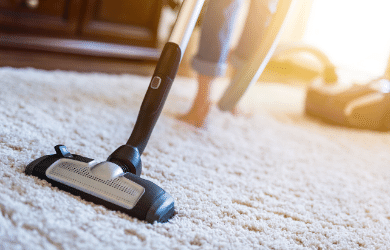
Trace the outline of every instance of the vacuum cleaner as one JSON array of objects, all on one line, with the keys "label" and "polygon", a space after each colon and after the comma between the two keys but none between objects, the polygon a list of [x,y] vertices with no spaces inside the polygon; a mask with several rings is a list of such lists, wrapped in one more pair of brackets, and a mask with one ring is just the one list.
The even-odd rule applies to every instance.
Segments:
[{"label": "vacuum cleaner", "polygon": [[119,147],[103,162],[97,162],[90,158],[70,153],[64,145],[58,145],[54,147],[56,153],[51,155],[45,155],[28,164],[24,173],[46,180],[54,186],[78,196],[88,201],[103,205],[109,209],[121,211],[131,216],[150,223],[157,222],[167,222],[174,214],[174,200],[172,196],[156,184],[140,177],[142,170],[141,156],[146,146],[163,107],[178,69],[179,64],[205,0],[185,0],[182,5],[170,37],[161,54],[143,101],[131,135],[126,144]]},{"label": "vacuum cleaner", "polygon": [[364,84],[358,84],[348,85],[337,82],[330,84],[321,78],[316,78],[307,90],[305,104],[305,114],[314,117],[318,118],[325,122],[330,124],[354,128],[382,131],[390,131],[390,80],[383,78],[376,79]]}]

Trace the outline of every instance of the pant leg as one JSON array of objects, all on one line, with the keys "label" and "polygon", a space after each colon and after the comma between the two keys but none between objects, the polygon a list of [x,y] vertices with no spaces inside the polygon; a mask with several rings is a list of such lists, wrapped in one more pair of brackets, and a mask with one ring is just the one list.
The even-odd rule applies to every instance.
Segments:
[{"label": "pant leg", "polygon": [[[217,104],[219,109],[225,111],[233,110],[250,85],[254,83],[258,78],[268,62],[276,46],[284,25],[287,19],[286,18],[294,0],[285,0],[276,2],[277,6],[277,14],[275,5],[270,5],[269,3],[275,3],[275,1],[269,2],[266,9],[270,18],[265,19],[258,16],[258,20],[263,20],[259,25],[266,24],[261,27],[265,27],[268,29],[272,29],[270,33],[267,33],[267,36],[258,36],[254,37],[254,34],[247,29],[240,39],[235,55],[240,63],[237,73],[232,80]],[[257,38],[260,38],[260,42],[251,42]],[[251,12],[257,10],[261,10],[258,8],[254,8],[249,11]],[[247,23],[252,23],[249,19],[251,18],[249,13]],[[256,27],[254,24],[252,27]],[[257,30],[261,30],[258,27]]]},{"label": "pant leg", "polygon": [[192,60],[192,68],[200,74],[215,77],[222,76],[225,74],[227,67],[227,63],[226,61],[229,51],[237,16],[243,5],[243,0],[210,0],[207,9],[205,13],[201,30],[201,34],[197,53]]},{"label": "pant leg", "polygon": [[249,9],[247,17],[243,31],[235,50],[231,53],[230,57],[230,61],[233,67],[238,68],[242,67],[242,66],[257,49],[263,37],[266,28],[269,24],[272,16],[276,10],[277,0],[251,0]]}]

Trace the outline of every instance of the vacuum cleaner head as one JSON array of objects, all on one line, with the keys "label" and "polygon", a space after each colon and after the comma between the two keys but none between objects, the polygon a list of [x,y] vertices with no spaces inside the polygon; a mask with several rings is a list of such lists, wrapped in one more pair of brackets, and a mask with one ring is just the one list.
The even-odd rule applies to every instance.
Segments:
[{"label": "vacuum cleaner head", "polygon": [[174,200],[170,195],[157,185],[147,180],[140,178],[142,168],[141,157],[160,114],[179,66],[181,55],[180,47],[174,43],[167,43],[163,50],[148,89],[143,100],[138,117],[130,137],[126,144],[121,146],[112,153],[105,162],[98,163],[89,158],[70,153],[64,145],[55,146],[56,154],[44,156],[31,162],[26,168],[26,174],[33,175],[46,180],[61,189],[67,191],[84,199],[107,207],[114,210],[118,210],[151,223],[156,222],[166,222],[174,215]]},{"label": "vacuum cleaner head", "polygon": [[173,216],[174,212],[174,200],[170,195],[157,185],[136,175],[129,172],[125,173],[121,167],[114,163],[107,161],[99,163],[89,158],[74,154],[70,154],[64,145],[60,145],[55,146],[56,154],[44,156],[30,163],[26,168],[26,174],[33,175],[46,180],[54,186],[78,196],[88,201],[105,206],[110,209],[121,211],[129,215],[151,223],[156,222],[165,222]]},{"label": "vacuum cleaner head", "polygon": [[70,153],[64,145],[55,146],[56,154],[43,156],[28,164],[25,171],[27,175],[33,175],[46,180],[59,188],[92,202],[103,205],[110,209],[121,211],[139,219],[151,222],[166,222],[174,215],[174,200],[170,195],[157,185],[147,180],[140,178],[142,168],[141,156],[145,148],[163,107],[178,69],[182,54],[184,51],[203,5],[204,0],[183,1],[177,21],[172,33],[169,41],[165,44],[141,106],[138,116],[131,135],[126,144],[121,146],[112,153],[105,162],[98,163],[89,158]]}]

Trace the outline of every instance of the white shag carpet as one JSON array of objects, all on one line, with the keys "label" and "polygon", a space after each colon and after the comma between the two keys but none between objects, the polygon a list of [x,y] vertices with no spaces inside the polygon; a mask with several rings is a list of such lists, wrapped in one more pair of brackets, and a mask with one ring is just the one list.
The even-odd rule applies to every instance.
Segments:
[{"label": "white shag carpet", "polygon": [[[176,79],[165,107],[143,155],[143,178],[153,181],[172,195],[175,199],[176,215],[166,224],[149,224],[126,215],[83,200],[51,186],[47,182],[24,174],[25,165],[40,156],[54,153],[54,144],[65,144],[71,152],[104,161],[113,150],[127,141],[137,116],[139,107],[149,82],[149,78],[129,75],[84,74],[71,72],[24,69],[0,68],[0,249],[238,249],[390,249],[390,133],[364,131],[331,126],[306,117],[302,113],[304,94],[304,88],[270,84],[253,86],[240,105],[244,112],[251,112],[252,116],[235,117],[213,108],[207,130],[196,130],[173,119],[173,115],[185,112],[190,106],[197,85],[194,80],[182,78]],[[226,80],[221,80],[214,85],[215,100],[226,85]]]}]

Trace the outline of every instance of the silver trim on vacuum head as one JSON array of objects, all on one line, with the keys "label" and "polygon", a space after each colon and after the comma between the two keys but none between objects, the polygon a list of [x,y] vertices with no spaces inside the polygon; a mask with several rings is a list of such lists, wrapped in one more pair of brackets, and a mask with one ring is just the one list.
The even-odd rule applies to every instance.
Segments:
[{"label": "silver trim on vacuum head", "polygon": [[[61,158],[52,164],[46,171],[46,176],[51,179],[84,192],[112,203],[131,210],[137,203],[145,191],[144,187],[124,177],[123,176],[123,171],[119,171],[118,166],[110,162],[103,162],[93,166],[87,163],[65,158]],[[105,172],[110,174],[105,178],[100,175]],[[96,171],[98,166],[100,171]],[[103,171],[105,167],[107,171]]]}]

